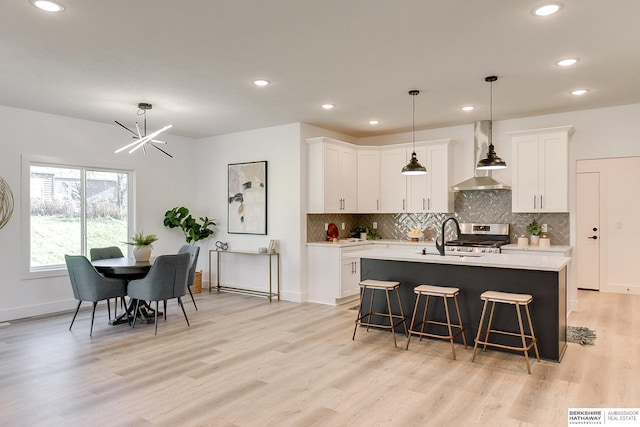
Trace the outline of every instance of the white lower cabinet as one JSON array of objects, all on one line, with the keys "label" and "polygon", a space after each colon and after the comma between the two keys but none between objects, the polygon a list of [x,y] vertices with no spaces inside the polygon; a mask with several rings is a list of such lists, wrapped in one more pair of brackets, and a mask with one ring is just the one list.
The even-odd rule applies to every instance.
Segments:
[{"label": "white lower cabinet", "polygon": [[357,299],[359,292],[360,270],[360,259],[348,256],[351,252],[366,250],[373,245],[358,245],[345,247],[335,246],[328,244],[308,245],[307,250],[307,265],[308,301],[333,305]]}]

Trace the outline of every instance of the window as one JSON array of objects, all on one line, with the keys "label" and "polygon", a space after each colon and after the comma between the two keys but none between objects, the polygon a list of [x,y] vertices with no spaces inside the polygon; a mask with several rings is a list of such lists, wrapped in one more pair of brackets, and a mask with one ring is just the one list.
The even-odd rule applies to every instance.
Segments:
[{"label": "window", "polygon": [[30,246],[30,271],[36,271],[64,267],[64,254],[81,254],[86,256],[92,247],[118,246],[126,253],[126,242],[130,233],[129,219],[131,215],[129,199],[131,180],[129,171],[103,170],[91,168],[30,163],[30,172],[29,238]]}]

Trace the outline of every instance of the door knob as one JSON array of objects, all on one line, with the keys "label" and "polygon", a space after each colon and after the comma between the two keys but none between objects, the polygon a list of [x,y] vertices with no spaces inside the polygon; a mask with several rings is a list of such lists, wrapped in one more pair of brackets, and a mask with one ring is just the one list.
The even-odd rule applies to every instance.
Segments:
[{"label": "door knob", "polygon": [[587,237],[590,239],[597,240],[598,238],[599,237],[595,235],[593,236]]}]

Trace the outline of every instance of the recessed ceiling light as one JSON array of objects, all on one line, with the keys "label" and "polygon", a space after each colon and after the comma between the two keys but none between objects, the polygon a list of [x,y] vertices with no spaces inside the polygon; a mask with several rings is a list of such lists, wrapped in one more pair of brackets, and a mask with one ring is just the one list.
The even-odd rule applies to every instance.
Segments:
[{"label": "recessed ceiling light", "polygon": [[54,1],[46,0],[31,0],[31,3],[36,7],[44,11],[51,12],[61,12],[65,10],[65,7],[61,4]]},{"label": "recessed ceiling light", "polygon": [[532,11],[532,14],[539,16],[548,16],[556,13],[562,9],[563,5],[560,3],[550,3],[535,7]]},{"label": "recessed ceiling light", "polygon": [[577,96],[583,95],[587,93],[588,91],[588,89],[579,89],[571,91],[571,94]]},{"label": "recessed ceiling light", "polygon": [[567,67],[571,66],[575,64],[579,61],[579,58],[568,58],[566,59],[560,60],[556,62],[556,66],[557,65],[561,67]]},{"label": "recessed ceiling light", "polygon": [[330,110],[334,108],[336,104],[326,103],[322,105],[322,108],[328,110]]},{"label": "recessed ceiling light", "polygon": [[259,86],[261,87],[269,85],[270,83],[268,80],[260,79],[256,80],[255,79],[253,83],[257,86]]},{"label": "recessed ceiling light", "polygon": [[378,120],[370,120],[367,122],[371,125],[377,125],[381,122]]},{"label": "recessed ceiling light", "polygon": [[475,106],[467,105],[469,106],[463,106],[461,109],[466,112],[471,111],[475,109]]}]

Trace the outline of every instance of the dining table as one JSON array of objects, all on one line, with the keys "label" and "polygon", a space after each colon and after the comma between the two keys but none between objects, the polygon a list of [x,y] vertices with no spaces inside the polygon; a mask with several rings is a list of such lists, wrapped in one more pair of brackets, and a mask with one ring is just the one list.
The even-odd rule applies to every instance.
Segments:
[{"label": "dining table", "polygon": [[[128,281],[138,279],[145,277],[153,264],[155,258],[151,257],[149,261],[139,261],[132,257],[119,257],[117,258],[108,258],[97,260],[91,262],[98,272],[102,274],[106,277],[124,279]],[[146,301],[141,300],[136,313],[136,299],[131,298],[124,313],[109,322],[110,326],[125,323],[129,323],[135,314],[137,318],[136,322],[154,323],[155,311]],[[158,316],[164,313],[158,312]]]}]

